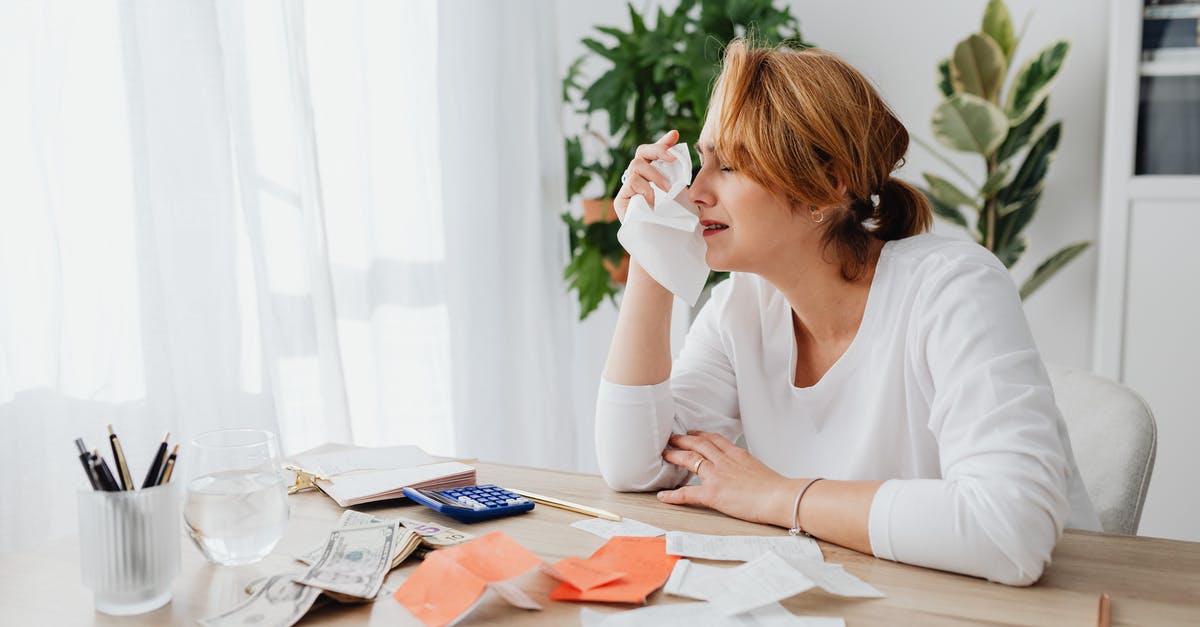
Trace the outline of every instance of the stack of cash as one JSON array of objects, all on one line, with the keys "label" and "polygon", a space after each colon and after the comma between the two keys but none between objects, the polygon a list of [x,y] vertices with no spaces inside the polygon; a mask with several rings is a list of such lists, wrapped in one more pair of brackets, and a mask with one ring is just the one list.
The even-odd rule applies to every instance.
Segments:
[{"label": "stack of cash", "polygon": [[199,621],[205,627],[224,627],[253,624],[257,627],[289,627],[301,619],[317,602],[322,595],[337,602],[358,603],[374,601],[389,571],[398,566],[421,546],[429,550],[463,543],[474,536],[432,523],[423,523],[406,519],[384,519],[353,511],[345,511],[326,542],[299,555],[296,559],[311,566],[307,571],[275,575],[252,583],[247,590],[251,596],[229,611]]}]

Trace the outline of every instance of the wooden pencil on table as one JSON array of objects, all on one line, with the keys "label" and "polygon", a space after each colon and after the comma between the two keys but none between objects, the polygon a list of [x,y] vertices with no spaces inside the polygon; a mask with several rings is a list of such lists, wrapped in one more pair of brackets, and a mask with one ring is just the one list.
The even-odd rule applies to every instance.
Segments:
[{"label": "wooden pencil on table", "polygon": [[537,503],[616,522],[620,522],[623,520],[621,516],[611,512],[601,509],[583,505],[560,499],[511,488],[504,489],[522,496]]}]

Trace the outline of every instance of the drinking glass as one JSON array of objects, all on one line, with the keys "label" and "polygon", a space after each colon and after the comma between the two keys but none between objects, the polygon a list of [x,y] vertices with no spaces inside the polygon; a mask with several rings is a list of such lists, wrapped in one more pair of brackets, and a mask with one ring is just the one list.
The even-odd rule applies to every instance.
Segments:
[{"label": "drinking glass", "polygon": [[209,561],[225,565],[255,563],[268,555],[284,534],[289,516],[285,484],[280,468],[279,451],[273,434],[267,431],[252,429],[223,429],[200,434],[193,439],[189,457],[189,476],[184,517],[191,538]]}]

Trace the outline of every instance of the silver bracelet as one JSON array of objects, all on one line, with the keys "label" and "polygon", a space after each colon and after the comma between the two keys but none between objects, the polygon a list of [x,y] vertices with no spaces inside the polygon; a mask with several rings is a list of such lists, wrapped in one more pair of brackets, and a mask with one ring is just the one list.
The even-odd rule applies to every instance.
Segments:
[{"label": "silver bracelet", "polygon": [[807,490],[815,483],[824,479],[819,477],[809,480],[802,488],[798,494],[793,508],[794,516],[792,528],[788,530],[789,536],[796,536],[803,533],[806,536],[812,537],[810,533],[801,529],[799,523],[799,507],[802,499]]}]

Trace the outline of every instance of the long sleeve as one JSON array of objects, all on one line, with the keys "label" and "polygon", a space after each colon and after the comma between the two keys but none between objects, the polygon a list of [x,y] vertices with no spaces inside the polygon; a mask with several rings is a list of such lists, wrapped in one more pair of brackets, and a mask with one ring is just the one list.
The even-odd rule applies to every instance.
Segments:
[{"label": "long sleeve", "polygon": [[730,304],[731,279],[717,286],[688,332],[680,355],[673,365],[670,379],[654,385],[636,386],[618,385],[602,379],[597,398],[596,424],[597,459],[602,475],[613,489],[625,491],[645,491],[678,486],[687,479],[689,472],[665,462],[661,457],[671,434],[697,430],[716,431],[733,440],[741,433],[738,417],[738,396],[733,368],[724,348],[720,332],[720,324]]},{"label": "long sleeve", "polygon": [[1033,341],[1012,279],[997,259],[982,253],[953,261],[923,285],[917,299],[918,312],[909,334],[910,355],[918,371],[924,370],[932,393],[928,428],[937,440],[942,479],[887,480],[877,493],[868,518],[872,551],[879,557],[976,576],[1011,585],[1029,585],[1041,576],[1070,511],[1067,495],[1070,468],[1066,451],[1065,432],[1047,375]]}]

